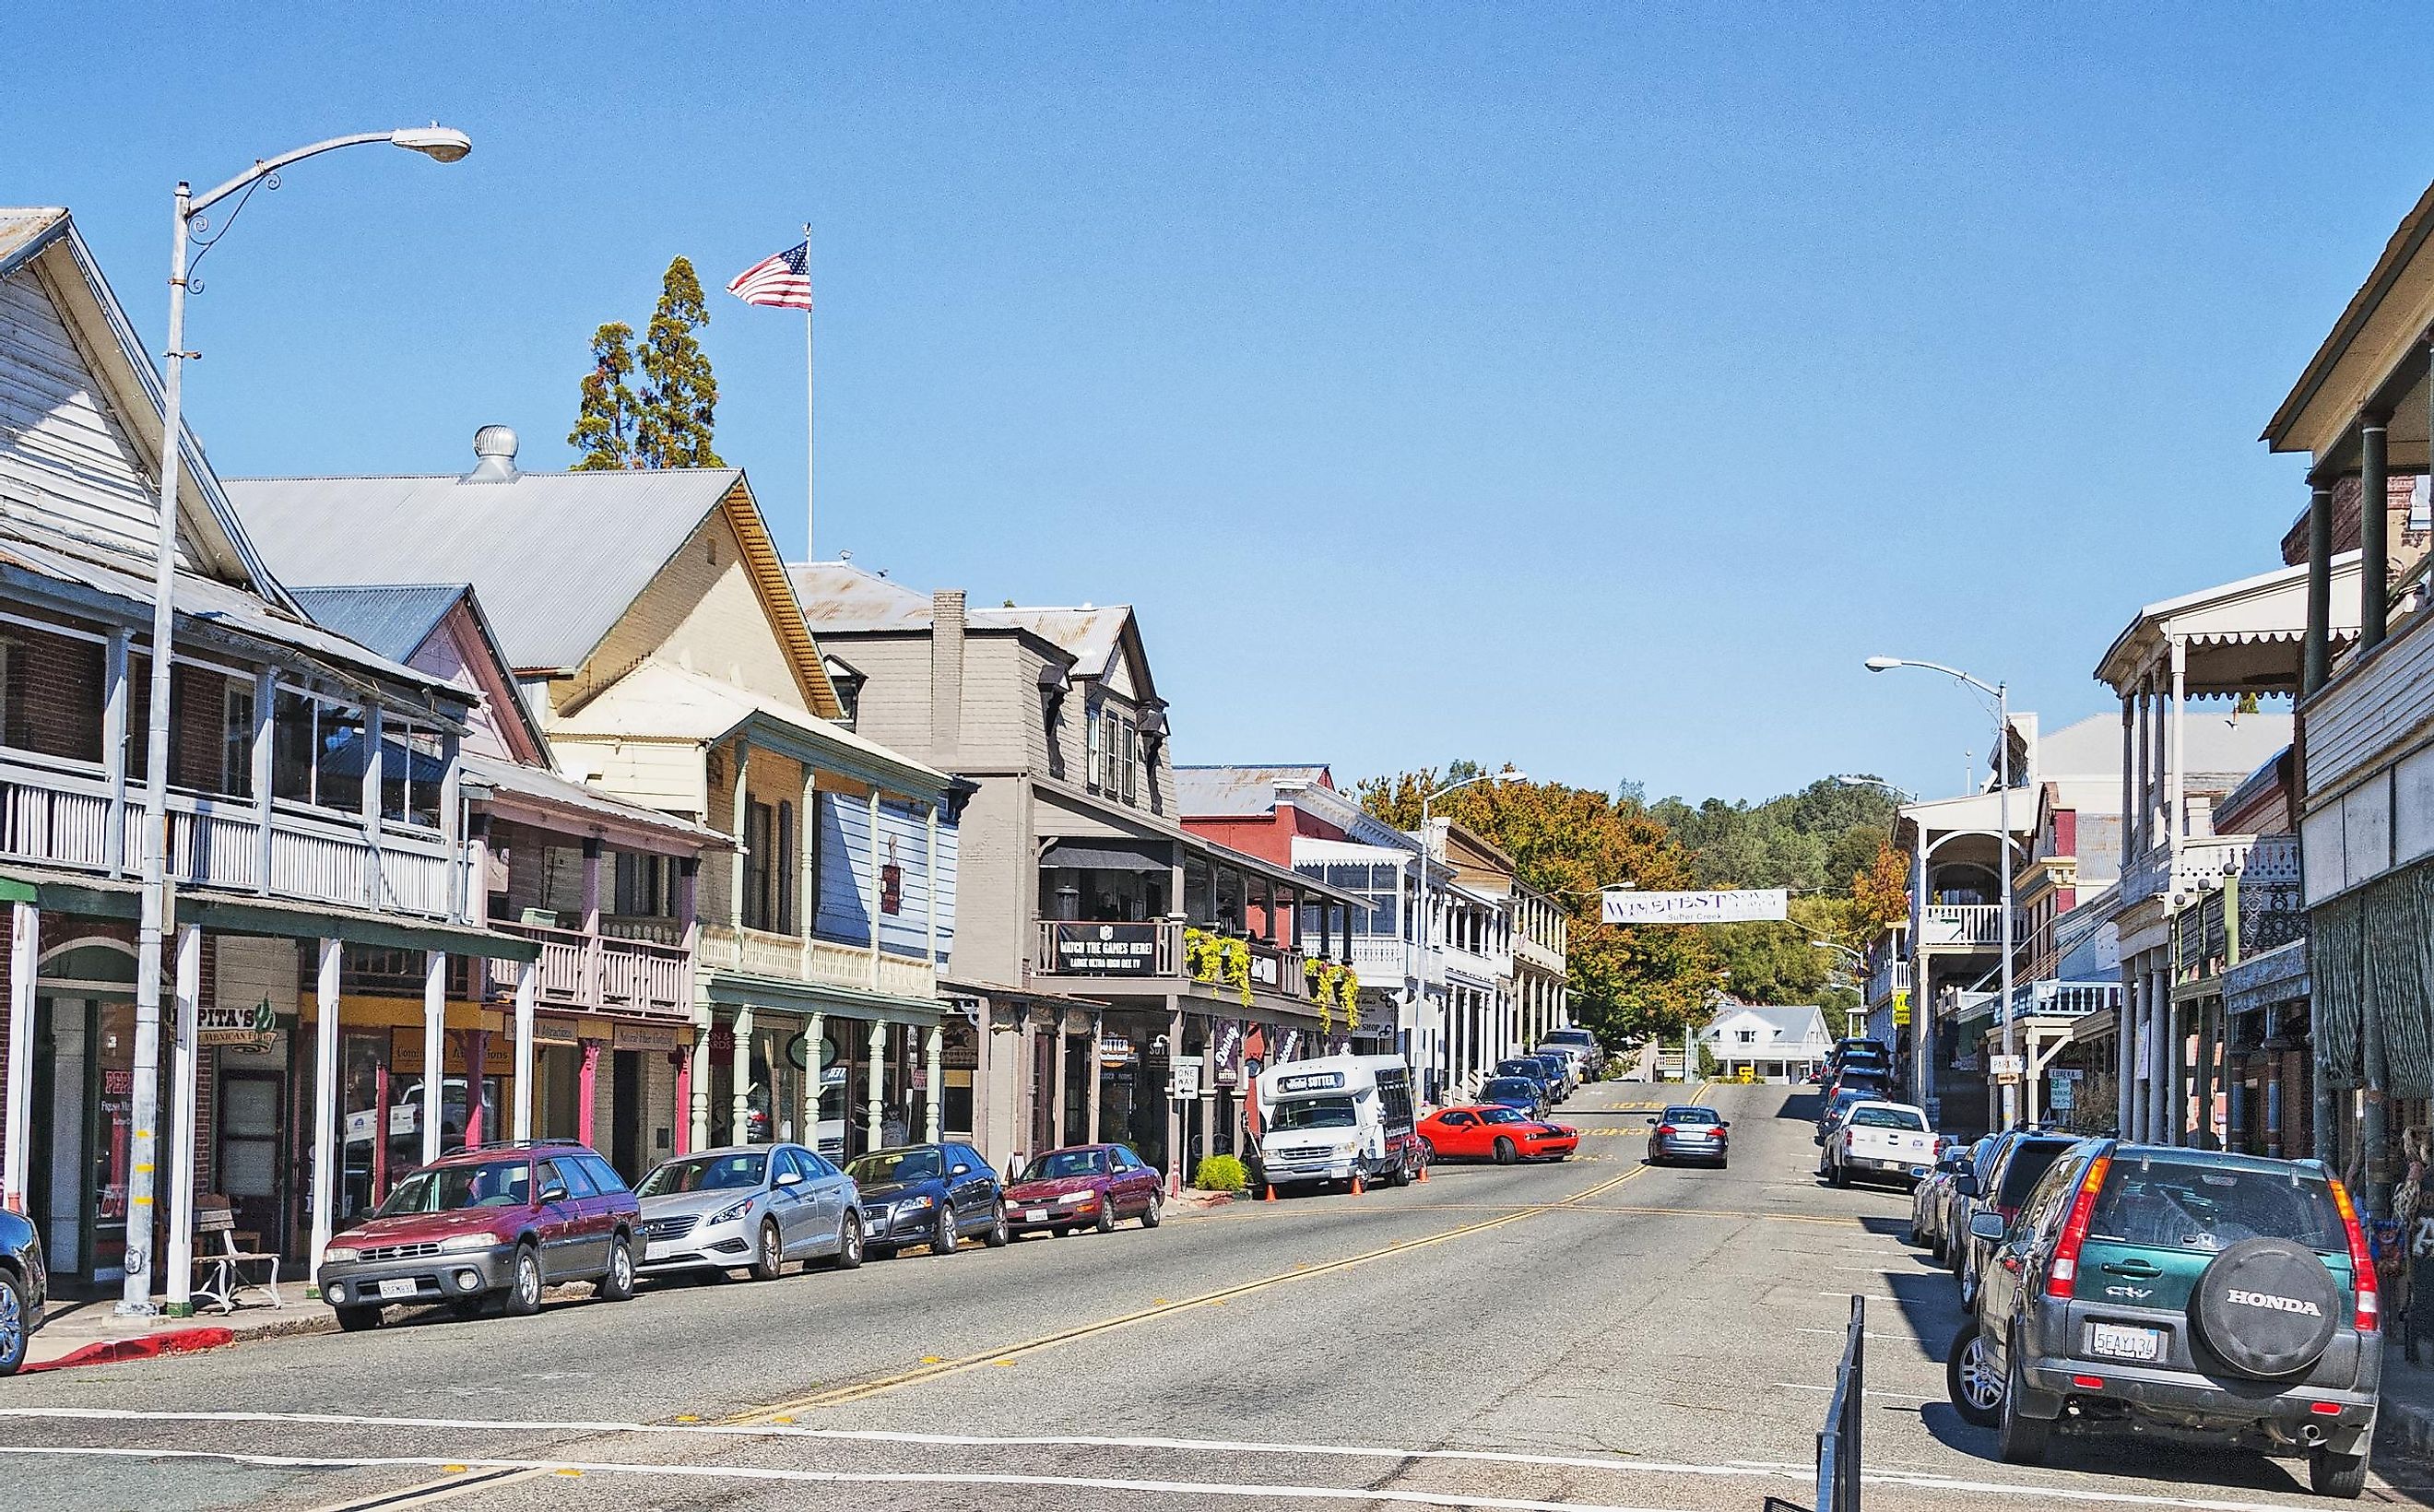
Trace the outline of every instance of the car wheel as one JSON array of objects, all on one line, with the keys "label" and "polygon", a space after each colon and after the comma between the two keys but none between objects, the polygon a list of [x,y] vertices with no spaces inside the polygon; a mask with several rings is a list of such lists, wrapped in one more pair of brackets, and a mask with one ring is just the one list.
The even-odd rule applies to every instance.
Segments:
[{"label": "car wheel", "polygon": [[1997,1455],[2007,1464],[2034,1465],[2044,1460],[2053,1426],[2050,1420],[2028,1417],[2020,1411],[2018,1351],[2014,1347],[2011,1368],[2007,1375],[1997,1428]]},{"label": "car wheel", "polygon": [[848,1211],[842,1221],[833,1262],[834,1268],[841,1270],[858,1269],[864,1260],[864,1245],[861,1222],[856,1214]]},{"label": "car wheel", "polygon": [[341,1330],[348,1332],[363,1332],[379,1328],[382,1322],[382,1309],[379,1305],[340,1307],[334,1310]]},{"label": "car wheel", "polygon": [[2365,1488],[2369,1461],[2368,1453],[2337,1454],[2322,1447],[2309,1451],[2308,1465],[2310,1489],[2316,1494],[2340,1499],[2358,1499]]},{"label": "car wheel", "polygon": [[991,1227],[983,1234],[985,1246],[991,1248],[1003,1248],[1011,1242],[1010,1223],[1002,1199],[995,1208]]},{"label": "car wheel", "polygon": [[749,1273],[755,1280],[765,1281],[777,1279],[781,1274],[783,1260],[783,1247],[779,1225],[773,1220],[765,1220],[761,1227]]},{"label": "car wheel", "polygon": [[1147,1229],[1158,1228],[1162,1221],[1162,1195],[1154,1192],[1140,1216],[1140,1220],[1143,1228]]},{"label": "car wheel", "polygon": [[26,1328],[20,1285],[14,1277],[0,1271],[0,1376],[13,1375],[22,1367],[29,1347],[29,1334]]},{"label": "car wheel", "polygon": [[533,1246],[527,1244],[519,1246],[512,1260],[510,1282],[503,1304],[504,1310],[509,1316],[529,1316],[540,1310],[542,1291],[541,1274],[537,1251]]},{"label": "car wheel", "polygon": [[1103,1234],[1113,1232],[1116,1225],[1111,1202],[1104,1194],[1099,1204],[1094,1225],[1097,1232]]},{"label": "car wheel", "polygon": [[1433,1163],[1437,1158],[1437,1151],[1431,1140],[1424,1135],[1421,1140],[1423,1164]]},{"label": "car wheel", "polygon": [[1829,1179],[1831,1186],[1845,1189],[1849,1186],[1849,1177],[1846,1170],[1840,1162],[1836,1162],[1830,1168]]},{"label": "car wheel", "polygon": [[1980,1428],[1995,1427],[1998,1421],[2005,1392],[2003,1380],[1993,1368],[1991,1352],[1980,1330],[1972,1322],[1958,1332],[1947,1354],[1947,1396],[1963,1420]]},{"label": "car wheel", "polygon": [[1516,1146],[1509,1137],[1499,1136],[1495,1142],[1493,1151],[1495,1162],[1500,1165],[1508,1165],[1514,1162],[1516,1156]]},{"label": "car wheel", "polygon": [[954,1218],[949,1207],[941,1206],[935,1213],[933,1233],[929,1241],[929,1246],[935,1255],[951,1255],[958,1248],[959,1235]]},{"label": "car wheel", "polygon": [[596,1297],[608,1301],[624,1301],[631,1299],[635,1294],[635,1270],[630,1240],[621,1234],[612,1241],[607,1271],[597,1284]]}]

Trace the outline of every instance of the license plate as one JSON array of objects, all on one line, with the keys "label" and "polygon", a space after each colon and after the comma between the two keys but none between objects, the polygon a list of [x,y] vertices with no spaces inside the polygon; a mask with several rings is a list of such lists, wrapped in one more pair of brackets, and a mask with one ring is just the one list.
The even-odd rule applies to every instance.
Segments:
[{"label": "license plate", "polygon": [[1050,1214],[1043,1209],[1028,1209],[1023,1211],[1023,1221],[1030,1222],[1038,1222],[1046,1220]]},{"label": "license plate", "polygon": [[2091,1354],[2129,1360],[2152,1362],[2160,1359],[2162,1348],[2162,1332],[2156,1329],[2094,1322],[2089,1324],[2088,1349]]},{"label": "license plate", "polygon": [[379,1282],[379,1295],[384,1298],[410,1298],[416,1296],[419,1290],[419,1283],[413,1278],[386,1279]]}]

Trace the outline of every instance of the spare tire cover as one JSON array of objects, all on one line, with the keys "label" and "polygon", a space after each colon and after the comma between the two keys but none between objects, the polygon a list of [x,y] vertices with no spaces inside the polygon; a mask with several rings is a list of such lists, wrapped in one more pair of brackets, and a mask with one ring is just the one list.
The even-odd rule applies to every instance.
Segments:
[{"label": "spare tire cover", "polygon": [[2268,1381],[2305,1372],[2323,1354],[2341,1322],[2340,1287],[2321,1258],[2305,1246],[2287,1240],[2253,1237],[2226,1247],[2203,1269],[2187,1308],[2198,1336],[2217,1358],[2237,1374]]}]

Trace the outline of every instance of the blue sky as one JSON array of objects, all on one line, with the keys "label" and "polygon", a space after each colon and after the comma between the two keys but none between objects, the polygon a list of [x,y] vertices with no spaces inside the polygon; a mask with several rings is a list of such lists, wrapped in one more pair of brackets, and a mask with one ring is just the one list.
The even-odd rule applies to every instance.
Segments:
[{"label": "blue sky", "polygon": [[[1327,6],[908,8],[129,6],[19,30],[0,122],[0,202],[70,204],[146,334],[163,329],[168,188],[327,134],[437,118],[476,139],[454,168],[369,148],[296,167],[201,268],[189,410],[223,472],[432,472],[465,466],[478,424],[515,425],[526,466],[560,466],[590,331],[606,318],[643,323],[669,256],[690,254],[713,286],[815,222],[820,349],[819,549],[977,599],[1137,604],[1186,762],[1329,760],[1342,778],[1462,754],[1588,785],[1758,798],[1832,770],[1873,769],[1929,794],[1954,791],[1991,721],[1941,679],[1861,672],[1874,652],[1957,662],[2057,724],[2106,707],[2090,669],[2138,604],[2277,565],[2277,539],[2305,502],[2300,468],[2254,438],[2428,177],[2425,112],[2378,60],[2425,55],[2434,17],[2403,9],[1843,8]],[[790,557],[804,537],[800,319],[712,296],[721,451],[746,468]]]}]

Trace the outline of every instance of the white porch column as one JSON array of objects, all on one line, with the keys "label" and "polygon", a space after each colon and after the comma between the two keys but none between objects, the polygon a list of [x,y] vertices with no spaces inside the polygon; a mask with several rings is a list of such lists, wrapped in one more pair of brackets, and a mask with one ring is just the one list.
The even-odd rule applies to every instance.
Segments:
[{"label": "white porch column", "polygon": [[867,1056],[866,1118],[866,1148],[881,1148],[883,1114],[883,1078],[886,1051],[884,1021],[874,1019],[870,1023],[867,1038]]},{"label": "white porch column", "polygon": [[2170,701],[2168,730],[2168,765],[2166,783],[2167,816],[2165,833],[2175,864],[2185,833],[2185,785],[2186,761],[2185,724],[2186,641],[2177,636],[2170,641]]},{"label": "white porch column", "polygon": [[315,1152],[312,1166],[311,1270],[316,1280],[334,1226],[338,1168],[344,1158],[338,1136],[340,971],[343,954],[343,944],[333,937],[319,940],[316,998]]},{"label": "white porch column", "polygon": [[925,1068],[926,1140],[934,1143],[943,1138],[943,1029],[932,1024],[925,1031]]},{"label": "white porch column", "polygon": [[815,1011],[808,1019],[805,1042],[806,1073],[800,1115],[799,1142],[814,1150],[818,1148],[817,1131],[825,1069],[820,1059],[825,1037],[825,1012]]},{"label": "white porch column", "polygon": [[695,1152],[709,1148],[711,1142],[711,1114],[713,1074],[711,1042],[714,1031],[714,1012],[705,999],[699,1007],[695,1022],[695,1036],[690,1050],[690,1107],[683,1111],[690,1123],[690,1150]]},{"label": "white porch column", "polygon": [[515,1085],[512,1137],[521,1143],[533,1139],[533,1116],[536,1071],[536,1058],[534,1042],[538,975],[538,959],[520,962],[515,1000],[514,1043]]},{"label": "white porch column", "polygon": [[[426,1164],[438,1159],[442,1151],[444,1060],[444,1024],[448,958],[445,951],[427,951],[423,989],[423,1060],[421,1160]],[[477,1072],[469,1080],[469,1108],[480,1086]]]},{"label": "white porch column", "polygon": [[730,1082],[731,1086],[729,1143],[738,1144],[751,1143],[748,1129],[750,1089],[750,1041],[754,1029],[754,1015],[750,1005],[739,1005],[733,1013],[729,1051]]},{"label": "white porch column", "polygon": [[2151,959],[2146,973],[2150,1005],[2149,1123],[2148,1141],[2167,1144],[2175,1143],[2169,1119],[2170,1076],[2168,1072],[2173,1016],[2169,1000],[2168,972],[2153,967]]},{"label": "white porch column", "polygon": [[2117,1107],[2116,1126],[2120,1138],[2126,1141],[2135,1141],[2134,1114],[2135,1081],[2134,1062],[2138,1007],[2134,974],[2125,971],[2120,1009],[2117,1013],[2117,1042],[2115,1059],[2117,1081]]},{"label": "white porch column", "polygon": [[31,1090],[40,936],[40,910],[32,902],[18,902],[12,904],[7,1074],[5,1094],[5,1124],[0,1124],[0,1210],[26,1213],[29,1201]]},{"label": "white porch column", "polygon": [[191,1304],[193,1218],[197,1174],[198,1085],[198,1031],[201,931],[197,925],[182,924],[177,930],[175,949],[176,1031],[173,1048],[172,1140],[170,1154],[169,1226],[164,1291],[171,1309],[181,1311]]}]

